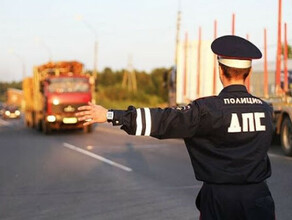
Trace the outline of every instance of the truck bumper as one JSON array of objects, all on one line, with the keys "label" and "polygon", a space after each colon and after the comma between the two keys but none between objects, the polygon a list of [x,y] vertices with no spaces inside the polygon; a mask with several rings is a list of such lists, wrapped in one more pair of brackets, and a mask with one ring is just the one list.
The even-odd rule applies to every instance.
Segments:
[{"label": "truck bumper", "polygon": [[83,128],[83,123],[78,121],[77,117],[76,117],[72,115],[49,115],[46,117],[47,121],[47,122],[51,129],[57,129],[55,130],[62,129],[74,129]]}]

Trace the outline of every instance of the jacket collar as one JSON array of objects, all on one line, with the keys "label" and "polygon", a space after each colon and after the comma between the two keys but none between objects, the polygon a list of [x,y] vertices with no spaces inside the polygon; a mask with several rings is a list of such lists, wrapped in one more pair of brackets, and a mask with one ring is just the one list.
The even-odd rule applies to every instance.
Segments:
[{"label": "jacket collar", "polygon": [[223,94],[221,93],[237,92],[241,92],[248,93],[248,92],[245,86],[243,85],[237,84],[233,84],[235,85],[230,85],[222,89],[222,90],[219,95]]}]

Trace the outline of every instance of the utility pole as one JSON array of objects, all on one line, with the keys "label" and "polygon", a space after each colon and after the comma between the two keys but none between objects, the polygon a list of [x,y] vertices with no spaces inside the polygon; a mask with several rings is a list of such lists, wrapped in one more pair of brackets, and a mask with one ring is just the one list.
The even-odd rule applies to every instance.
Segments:
[{"label": "utility pole", "polygon": [[180,32],[181,16],[180,6],[179,4],[179,9],[177,15],[176,33],[176,37],[175,52],[175,64],[177,67],[178,59],[178,48],[180,37]]},{"label": "utility pole", "polygon": [[187,92],[188,70],[188,49],[189,45],[188,40],[188,32],[185,33],[184,48],[184,69],[183,86],[183,93],[185,102],[187,102],[186,100]]},{"label": "utility pole", "polygon": [[288,50],[287,33],[287,24],[285,21],[284,26],[284,91],[287,92],[288,90],[288,82],[289,84],[288,79]]},{"label": "utility pole", "polygon": [[198,53],[197,60],[197,93],[196,91],[197,95],[197,99],[198,98],[200,97],[200,85],[201,81],[200,83],[201,76],[200,78],[201,72],[200,74],[201,68],[201,50],[202,34],[202,29],[200,25],[199,29],[198,44],[198,48],[197,55]]},{"label": "utility pole", "polygon": [[126,70],[124,72],[123,78],[122,87],[125,88],[127,84],[127,87],[129,91],[133,91],[135,93],[137,90],[137,84],[136,75],[133,66],[132,60],[132,56],[130,55],[129,54],[128,61],[128,66]]},{"label": "utility pole", "polygon": [[94,46],[94,50],[93,65],[93,74],[96,84],[95,82],[95,86],[97,86],[97,69],[98,53],[98,43],[97,38],[95,35]]},{"label": "utility pole", "polygon": [[169,106],[176,106],[176,83],[178,58],[178,50],[180,38],[180,34],[181,16],[181,4],[180,0],[179,0],[179,4],[178,8],[176,26],[176,32],[175,47],[174,62],[174,66],[169,74],[170,76],[168,80],[168,96]]},{"label": "utility pole", "polygon": [[93,74],[92,74],[94,79],[93,98],[93,103],[97,102],[96,101],[96,97],[97,81],[97,76],[98,66],[97,68],[98,60],[98,46],[97,33],[95,28],[89,23],[85,20],[84,20],[82,16],[77,16],[76,18],[84,24],[93,35],[94,37],[94,42],[93,59]]},{"label": "utility pole", "polygon": [[268,80],[268,75],[267,58],[267,31],[265,27],[264,32],[264,97],[267,98],[269,97]]},{"label": "utility pole", "polygon": [[[217,57],[214,53],[213,58],[213,66],[214,64],[213,69],[213,95],[217,94],[216,93],[217,77]],[[217,37],[217,20],[215,20],[214,23],[214,41]]]},{"label": "utility pole", "polygon": [[[251,68],[250,73],[246,79],[246,83],[247,91],[250,92],[251,92],[250,78],[252,73],[252,69]],[[249,40],[249,34],[246,34],[246,39]]]},{"label": "utility pole", "polygon": [[279,95],[282,91],[280,84],[281,65],[281,51],[282,47],[281,38],[281,26],[282,8],[282,0],[279,0],[278,3],[278,32],[277,47],[276,64],[276,71],[275,84],[276,94]]},{"label": "utility pole", "polygon": [[233,13],[232,16],[232,35],[235,35],[235,13]]}]

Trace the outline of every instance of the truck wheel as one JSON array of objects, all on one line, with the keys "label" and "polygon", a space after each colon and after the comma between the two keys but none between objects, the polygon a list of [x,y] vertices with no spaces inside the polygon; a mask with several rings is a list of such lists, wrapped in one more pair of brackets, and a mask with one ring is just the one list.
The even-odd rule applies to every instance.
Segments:
[{"label": "truck wheel", "polygon": [[288,118],[290,117],[285,117],[282,123],[281,128],[281,135],[280,133],[281,139],[281,145],[284,152],[286,156],[292,156],[292,124],[290,119]]},{"label": "truck wheel", "polygon": [[29,120],[26,118],[25,119],[25,123],[26,127],[29,127],[27,128],[31,127]]},{"label": "truck wheel", "polygon": [[43,128],[43,121],[41,120],[39,120],[36,126],[36,129],[41,132]]},{"label": "truck wheel", "polygon": [[48,134],[51,133],[51,128],[49,124],[44,120],[42,120],[42,131],[44,134]]},{"label": "truck wheel", "polygon": [[92,125],[90,125],[83,127],[84,134],[85,133],[91,133],[92,131]]},{"label": "truck wheel", "polygon": [[33,126],[33,121],[32,114],[28,112],[26,112],[25,115],[24,119],[25,117],[25,123],[27,127],[32,128]]}]

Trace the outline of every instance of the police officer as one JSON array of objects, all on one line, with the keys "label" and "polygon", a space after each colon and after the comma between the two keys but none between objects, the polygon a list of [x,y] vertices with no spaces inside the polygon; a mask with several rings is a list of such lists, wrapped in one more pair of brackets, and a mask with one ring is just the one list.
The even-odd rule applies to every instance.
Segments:
[{"label": "police officer", "polygon": [[266,220],[275,219],[274,202],[265,180],[271,175],[271,166],[267,152],[271,143],[273,130],[272,119],[272,108],[262,100],[249,94],[245,86],[245,81],[251,70],[252,59],[259,59],[262,55],[259,49],[252,43],[238,36],[229,35],[220,37],[213,41],[211,48],[218,58],[220,79],[224,87],[218,96],[207,97],[198,99],[183,108],[136,108],[131,106],[126,110],[108,110],[101,106],[90,104],[79,108],[80,112],[76,114],[80,121],[85,121],[84,126],[97,122],[99,123],[108,121],[126,131],[129,135],[150,136],[161,139],[172,138],[183,138],[190,156],[195,175],[198,180],[203,181],[203,185],[196,200],[196,205],[200,211],[202,220]]}]

